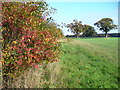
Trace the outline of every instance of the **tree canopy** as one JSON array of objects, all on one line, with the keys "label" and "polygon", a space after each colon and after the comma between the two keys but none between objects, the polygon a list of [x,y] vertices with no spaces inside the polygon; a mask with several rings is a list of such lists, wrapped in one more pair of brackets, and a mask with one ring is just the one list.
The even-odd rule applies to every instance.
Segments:
[{"label": "tree canopy", "polygon": [[98,30],[103,30],[101,31],[105,32],[105,36],[107,37],[107,34],[110,30],[118,28],[116,27],[118,26],[114,24],[112,19],[110,18],[104,18],[100,20],[94,24],[96,26],[100,29]]},{"label": "tree canopy", "polygon": [[68,27],[71,31],[72,32],[78,37],[79,36],[82,31],[83,33],[84,28],[83,30],[84,26],[83,27],[82,22],[77,20],[73,20],[73,23],[67,24],[67,29]]},{"label": "tree canopy", "polygon": [[85,23],[84,28],[84,32],[82,36],[89,37],[94,36],[98,33],[97,32],[96,33],[94,28],[95,27],[93,27],[89,25],[86,25]]}]

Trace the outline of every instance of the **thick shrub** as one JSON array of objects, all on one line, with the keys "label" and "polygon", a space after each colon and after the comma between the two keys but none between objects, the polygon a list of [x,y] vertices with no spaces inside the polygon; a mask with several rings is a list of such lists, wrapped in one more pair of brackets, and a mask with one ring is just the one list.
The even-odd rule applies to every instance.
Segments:
[{"label": "thick shrub", "polygon": [[3,62],[3,74],[11,76],[16,74],[17,72],[22,71],[30,67],[35,67],[35,68],[39,67],[36,65],[43,62],[43,61],[48,62],[54,62],[58,60],[59,54],[59,44],[57,41],[59,37],[59,36],[54,34],[47,28],[45,28],[43,23],[46,21],[45,18],[44,14],[46,15],[48,15],[44,13],[49,13],[48,10],[47,6],[48,6],[46,2],[28,2],[24,3],[20,2],[5,2],[1,4],[3,5],[2,9],[3,20],[2,23],[3,27],[2,31],[3,39],[3,46],[2,50],[3,56],[2,62]]}]

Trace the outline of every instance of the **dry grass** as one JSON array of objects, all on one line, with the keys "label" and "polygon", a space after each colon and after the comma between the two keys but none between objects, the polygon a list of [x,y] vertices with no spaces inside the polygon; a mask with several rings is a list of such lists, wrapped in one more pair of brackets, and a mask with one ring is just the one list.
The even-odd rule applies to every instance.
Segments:
[{"label": "dry grass", "polygon": [[0,60],[0,89],[2,86],[2,64]]},{"label": "dry grass", "polygon": [[57,63],[51,63],[47,64],[45,63],[38,66],[40,67],[36,69],[32,68],[28,69],[30,70],[24,70],[26,71],[19,76],[20,77],[15,78],[13,84],[9,87],[12,88],[55,88],[55,84],[58,82],[59,78],[60,66],[59,62],[55,62]]},{"label": "dry grass", "polygon": [[58,40],[58,42],[63,43],[71,41],[73,39],[67,38],[62,38]]}]

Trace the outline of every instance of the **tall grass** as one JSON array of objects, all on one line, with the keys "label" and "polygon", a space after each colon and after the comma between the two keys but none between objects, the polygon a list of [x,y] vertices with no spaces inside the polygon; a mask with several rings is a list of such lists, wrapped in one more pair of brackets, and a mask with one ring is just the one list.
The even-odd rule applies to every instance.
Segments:
[{"label": "tall grass", "polygon": [[55,88],[57,84],[58,82],[59,84],[59,80],[58,76],[60,71],[60,66],[59,62],[55,63],[50,63],[48,64],[44,63],[40,65],[39,64],[39,68],[31,68],[27,70],[26,70],[18,77],[14,78],[12,83],[10,84],[9,82],[9,88]]}]

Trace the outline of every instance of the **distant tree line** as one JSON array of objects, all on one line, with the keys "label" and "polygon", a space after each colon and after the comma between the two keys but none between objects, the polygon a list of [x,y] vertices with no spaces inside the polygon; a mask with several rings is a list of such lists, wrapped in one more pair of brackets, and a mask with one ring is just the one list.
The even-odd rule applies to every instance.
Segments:
[{"label": "distant tree line", "polygon": [[[120,33],[110,33],[109,32],[108,37],[120,37]],[[105,37],[105,34],[97,34],[93,36],[86,36],[89,37]],[[66,35],[66,37],[74,37],[72,38],[76,37],[76,35]],[[83,35],[79,35],[81,36],[77,36],[79,37],[87,37]]]},{"label": "distant tree line", "polygon": [[[83,21],[73,20],[73,22],[69,24],[65,25],[68,29],[69,27],[68,31],[72,31],[70,32],[74,33],[74,36],[79,37],[79,36],[84,37],[97,37],[100,35],[98,34],[97,33],[94,28],[95,27],[93,27],[89,25],[85,25],[87,24],[83,25],[82,22]],[[105,34],[105,35],[103,36],[108,37],[108,32],[111,30],[117,29],[117,25],[114,24],[112,19],[110,18],[104,18],[100,20],[97,22],[93,24],[98,27],[98,29],[106,33]]]}]

